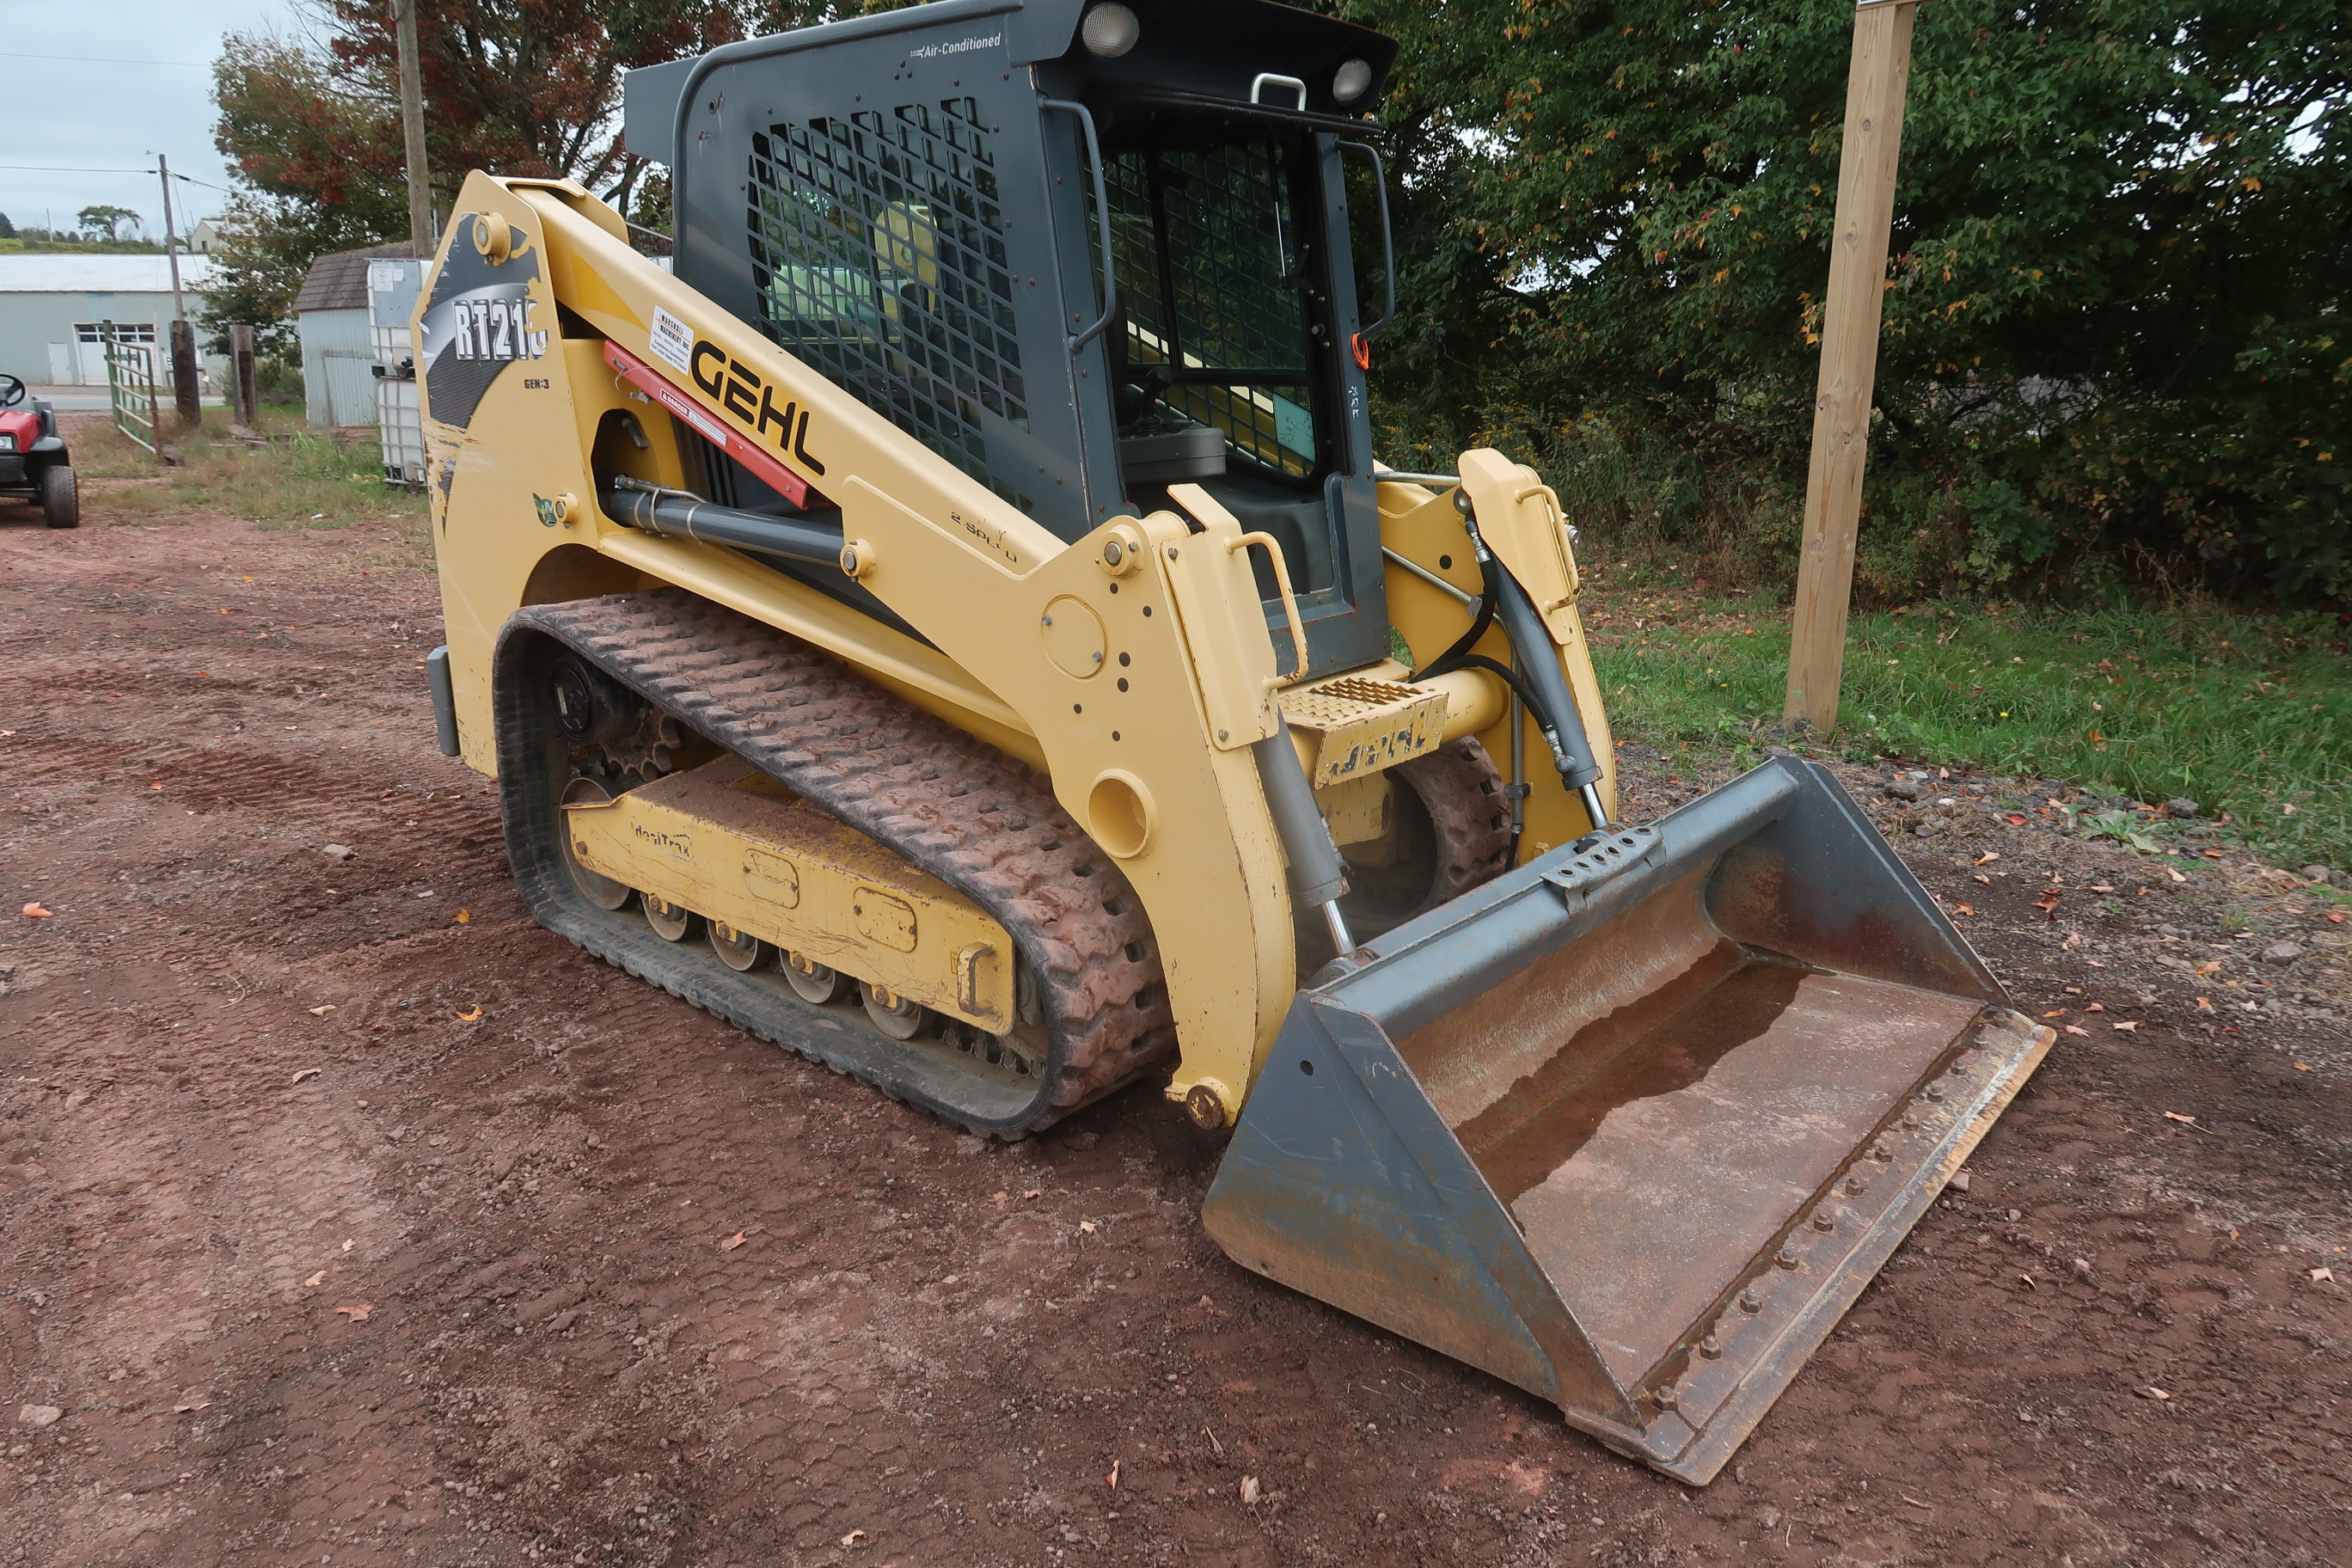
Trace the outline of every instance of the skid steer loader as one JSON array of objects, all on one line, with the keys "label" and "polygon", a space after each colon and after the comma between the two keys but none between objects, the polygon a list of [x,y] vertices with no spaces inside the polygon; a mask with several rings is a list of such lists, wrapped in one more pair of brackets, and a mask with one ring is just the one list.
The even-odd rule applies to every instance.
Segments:
[{"label": "skid steer loader", "polygon": [[1203,1221],[1237,1262],[1538,1393],[1609,1446],[1695,1483],[1717,1471],[2049,1048],[1825,772],[1784,757],[1652,824],[1615,822],[1612,751],[1578,610],[1572,528],[1537,474],[1486,449],[1443,475],[1385,471],[1371,452],[1365,371],[1393,304],[1384,195],[1365,222],[1347,200],[1349,170],[1381,190],[1374,106],[1395,49],[1375,32],[1256,0],[945,0],[736,44],[627,78],[626,137],[672,176],[675,270],[638,254],[620,216],[568,181],[469,176],[418,309],[429,483],[448,641],[429,661],[443,748],[499,780],[512,870],[536,918],[583,948],[746,1028],[978,1133],[1019,1138],[1129,1083],[1150,1082],[1226,1145]]}]

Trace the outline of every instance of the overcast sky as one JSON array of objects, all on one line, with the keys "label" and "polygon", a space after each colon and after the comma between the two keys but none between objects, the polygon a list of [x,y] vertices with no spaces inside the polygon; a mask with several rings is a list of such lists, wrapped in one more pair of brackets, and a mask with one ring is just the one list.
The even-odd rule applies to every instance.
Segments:
[{"label": "overcast sky", "polygon": [[[229,184],[222,158],[214,146],[210,67],[226,33],[266,31],[292,34],[306,28],[299,0],[0,0],[0,210],[19,226],[54,221],[68,228],[78,209],[99,202],[132,208],[145,218],[150,237],[161,237],[160,183],[152,174],[67,171],[152,170],[157,150],[168,156],[173,171],[220,187]],[[182,227],[219,210],[221,192],[174,179],[174,208]]]}]

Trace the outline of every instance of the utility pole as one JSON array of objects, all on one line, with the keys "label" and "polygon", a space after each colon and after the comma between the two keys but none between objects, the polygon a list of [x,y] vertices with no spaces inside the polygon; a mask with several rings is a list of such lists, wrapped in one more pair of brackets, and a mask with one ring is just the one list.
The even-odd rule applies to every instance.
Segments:
[{"label": "utility pole", "polygon": [[1783,718],[1808,720],[1819,733],[1832,729],[1837,714],[1891,228],[1897,163],[1917,0],[1860,0],[1855,14],[1822,349]]},{"label": "utility pole", "polygon": [[200,386],[193,326],[185,318],[167,156],[157,153],[163,193],[164,224],[175,313],[170,334],[175,408],[184,427],[193,428],[201,424]]},{"label": "utility pole", "polygon": [[412,253],[418,258],[431,258],[436,239],[422,104],[420,58],[415,7],[419,0],[390,0],[396,29],[400,96],[404,130]]}]

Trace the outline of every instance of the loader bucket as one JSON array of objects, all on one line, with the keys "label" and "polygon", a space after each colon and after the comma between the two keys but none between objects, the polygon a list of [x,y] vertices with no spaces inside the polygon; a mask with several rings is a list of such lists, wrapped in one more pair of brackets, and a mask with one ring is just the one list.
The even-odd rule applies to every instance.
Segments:
[{"label": "loader bucket", "polygon": [[1390,932],[1299,994],[1246,1104],[1207,1200],[1203,1222],[1230,1257],[1251,1268],[1538,1394],[1609,1446],[1695,1485],[1710,1480],[1903,1238],[2048,1050],[2053,1035],[2009,1008],[1998,983],[1825,771],[1779,758],[1648,826],[1615,827],[1546,856]]}]

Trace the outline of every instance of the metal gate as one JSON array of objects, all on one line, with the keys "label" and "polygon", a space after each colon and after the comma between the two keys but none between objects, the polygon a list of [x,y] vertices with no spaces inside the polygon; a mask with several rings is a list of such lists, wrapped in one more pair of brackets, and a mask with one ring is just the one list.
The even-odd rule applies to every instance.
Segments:
[{"label": "metal gate", "polygon": [[113,422],[125,436],[152,454],[160,456],[155,350],[152,346],[123,341],[110,321],[102,324],[102,338]]}]

